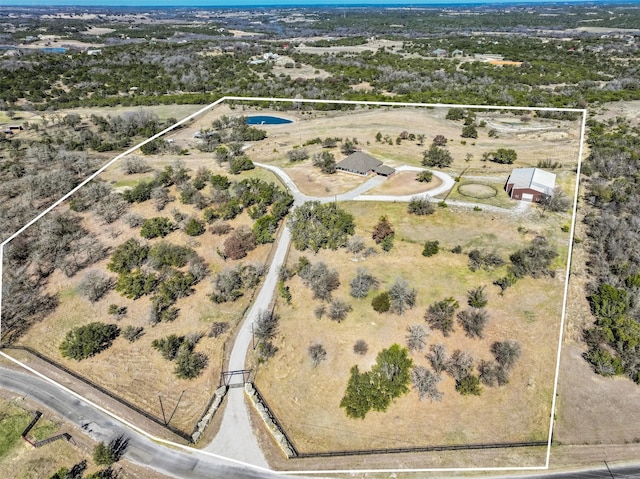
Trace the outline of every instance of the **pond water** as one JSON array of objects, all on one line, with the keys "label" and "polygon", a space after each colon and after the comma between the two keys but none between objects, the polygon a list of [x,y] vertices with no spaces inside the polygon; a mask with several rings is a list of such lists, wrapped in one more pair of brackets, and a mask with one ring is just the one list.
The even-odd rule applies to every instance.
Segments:
[{"label": "pond water", "polygon": [[49,47],[45,48],[40,48],[39,50],[46,53],[64,53],[68,50],[66,48],[58,47]]},{"label": "pond water", "polygon": [[290,120],[283,118],[271,116],[249,116],[246,120],[247,125],[270,125],[285,124],[292,123],[292,120]]}]

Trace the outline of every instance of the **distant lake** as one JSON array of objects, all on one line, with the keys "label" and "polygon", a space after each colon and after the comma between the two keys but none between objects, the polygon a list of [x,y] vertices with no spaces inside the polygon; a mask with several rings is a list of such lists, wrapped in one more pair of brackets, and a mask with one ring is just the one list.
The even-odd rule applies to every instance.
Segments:
[{"label": "distant lake", "polygon": [[271,116],[249,116],[246,120],[246,124],[251,125],[270,125],[285,124],[292,123],[292,120],[290,120],[283,118]]}]

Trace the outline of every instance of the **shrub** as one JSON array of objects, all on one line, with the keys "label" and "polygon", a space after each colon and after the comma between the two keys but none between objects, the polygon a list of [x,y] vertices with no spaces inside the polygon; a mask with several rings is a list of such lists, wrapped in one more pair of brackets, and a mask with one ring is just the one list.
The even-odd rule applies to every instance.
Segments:
[{"label": "shrub", "polygon": [[315,343],[310,345],[308,349],[309,356],[311,357],[312,361],[314,367],[317,367],[322,361],[326,360],[327,353],[323,346],[319,343]]},{"label": "shrub", "polygon": [[407,210],[409,214],[421,215],[421,216],[433,214],[436,211],[431,201],[426,198],[415,197],[410,200]]},{"label": "shrub", "polygon": [[462,395],[474,395],[479,396],[482,391],[479,378],[472,374],[471,374],[456,381],[456,390]]},{"label": "shrub", "polygon": [[468,305],[474,308],[484,308],[488,304],[488,300],[486,295],[484,286],[479,286],[472,289],[467,292],[467,301]]},{"label": "shrub", "polygon": [[359,267],[356,272],[356,276],[351,280],[350,285],[350,293],[352,297],[359,298],[363,298],[367,296],[371,287],[375,287],[378,283],[377,279],[368,272],[365,268]]},{"label": "shrub", "polygon": [[476,128],[475,125],[471,124],[463,127],[462,132],[461,134],[462,138],[478,138],[478,133]]},{"label": "shrub", "polygon": [[209,338],[210,337],[216,338],[226,333],[229,329],[229,324],[226,322],[217,321],[212,324],[209,334]]},{"label": "shrub", "polygon": [[143,335],[144,327],[135,327],[130,325],[122,330],[122,336],[130,342],[134,342],[138,339]]},{"label": "shrub", "polygon": [[174,225],[168,218],[160,217],[155,217],[149,219],[144,222],[140,231],[140,234],[143,238],[150,239],[158,237],[164,237],[166,236],[175,229]]},{"label": "shrub", "polygon": [[382,216],[374,227],[372,234],[372,238],[377,244],[381,244],[389,236],[393,237],[395,233],[393,228],[391,224],[386,216]]},{"label": "shrub", "polygon": [[391,305],[389,293],[385,291],[379,294],[373,298],[372,303],[373,308],[376,312],[381,313],[389,311]]},{"label": "shrub", "polygon": [[432,143],[433,144],[437,146],[444,146],[446,145],[448,140],[447,139],[444,135],[439,134],[434,137]]},{"label": "shrub", "polygon": [[131,188],[126,190],[122,193],[122,197],[129,203],[140,203],[149,200],[151,197],[151,193],[155,186],[155,184],[151,181],[141,181],[135,186]]},{"label": "shrub", "polygon": [[157,283],[157,277],[152,273],[146,273],[138,268],[130,272],[121,273],[118,277],[115,288],[121,295],[131,299],[137,299],[144,295],[148,295],[154,291]]},{"label": "shrub", "polygon": [[328,300],[331,296],[332,291],[338,288],[340,284],[338,272],[328,268],[326,264],[322,262],[306,265],[297,272],[304,284],[313,291],[314,299]]},{"label": "shrub", "polygon": [[465,117],[464,110],[461,108],[455,107],[449,109],[446,115],[446,119],[449,120],[460,120],[464,118]]},{"label": "shrub", "polygon": [[426,241],[422,253],[423,256],[428,257],[432,256],[438,253],[439,251],[439,243],[436,239],[436,241]]},{"label": "shrub", "polygon": [[368,346],[366,342],[363,340],[357,340],[353,347],[354,353],[362,355],[366,354],[368,350]]},{"label": "shrub", "polygon": [[190,236],[199,236],[205,232],[205,228],[204,224],[195,218],[191,218],[187,224],[185,228],[185,233]]},{"label": "shrub", "polygon": [[490,154],[490,160],[497,163],[502,164],[513,164],[517,159],[517,154],[515,150],[511,149],[499,148],[498,150]]},{"label": "shrub", "polygon": [[426,170],[419,172],[416,178],[417,181],[427,183],[431,182],[433,177],[433,173],[430,171]]},{"label": "shrub", "polygon": [[323,204],[317,201],[305,203],[294,210],[288,222],[288,226],[291,232],[292,242],[296,249],[302,251],[308,248],[315,253],[322,248],[334,250],[347,244],[348,237],[354,234],[355,224],[353,215],[341,209],[334,203]]},{"label": "shrub", "polygon": [[208,362],[208,357],[203,353],[193,351],[192,347],[186,344],[180,345],[180,347],[175,359],[176,364],[175,367],[174,372],[178,378],[185,379],[193,379],[200,375],[202,371],[206,366]]},{"label": "shrub", "polygon": [[107,324],[99,322],[93,322],[84,326],[77,327],[69,331],[66,335],[59,348],[62,356],[67,358],[74,359],[79,361],[95,355],[104,350],[110,347],[112,343],[120,333],[119,328],[114,324]]},{"label": "shrub", "polygon": [[444,395],[438,389],[438,384],[442,379],[441,377],[433,373],[423,366],[415,366],[411,372],[411,379],[412,383],[418,392],[421,401],[428,398],[432,401],[440,401]]},{"label": "shrub", "polygon": [[510,340],[500,342],[496,342],[491,345],[491,352],[493,353],[497,363],[507,370],[511,369],[515,364],[521,354],[521,348],[518,342]]}]

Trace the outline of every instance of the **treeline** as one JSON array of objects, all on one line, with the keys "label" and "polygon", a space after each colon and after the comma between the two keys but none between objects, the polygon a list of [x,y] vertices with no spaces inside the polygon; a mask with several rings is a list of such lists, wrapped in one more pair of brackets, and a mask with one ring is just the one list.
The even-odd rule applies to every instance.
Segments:
[{"label": "treeline", "polygon": [[640,240],[640,227],[637,214],[640,203],[640,178],[638,167],[640,140],[640,128],[631,126],[625,118],[616,118],[604,123],[591,119],[589,123],[589,143],[591,151],[582,171],[588,177],[585,199],[589,206],[584,218],[587,229],[588,270],[592,279],[587,292],[595,322],[584,330],[584,339],[589,349],[584,356],[596,372],[605,376],[624,375],[640,384],[640,304],[637,299],[640,291],[640,260],[633,246]]}]

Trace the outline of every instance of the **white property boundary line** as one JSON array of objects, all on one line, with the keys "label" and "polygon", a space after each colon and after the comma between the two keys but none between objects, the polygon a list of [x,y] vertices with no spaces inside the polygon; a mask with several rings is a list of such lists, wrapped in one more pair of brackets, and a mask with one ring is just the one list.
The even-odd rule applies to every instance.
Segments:
[{"label": "white property boundary line", "polygon": [[570,274],[576,219],[578,192],[583,153],[587,114],[587,109],[536,107],[499,106],[445,104],[383,102],[340,100],[300,99],[225,96],[199,110],[115,157],[46,209],[0,244],[0,336],[2,324],[2,274],[4,254],[4,246],[55,208],[117,161],[143,146],[226,101],[251,101],[292,103],[360,105],[371,106],[433,108],[464,108],[484,110],[553,111],[582,113],[582,119],[572,216],[562,309],[549,428],[545,465],[538,466],[504,467],[397,469],[322,470],[288,471],[274,471],[241,461],[225,457],[156,437],[69,389],[1,351],[0,355],[101,411],[116,420],[150,439],[157,442],[257,470],[295,475],[300,474],[388,473],[405,472],[485,472],[534,471],[545,470],[549,468],[560,364],[568,295],[568,286]]}]

